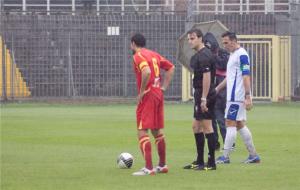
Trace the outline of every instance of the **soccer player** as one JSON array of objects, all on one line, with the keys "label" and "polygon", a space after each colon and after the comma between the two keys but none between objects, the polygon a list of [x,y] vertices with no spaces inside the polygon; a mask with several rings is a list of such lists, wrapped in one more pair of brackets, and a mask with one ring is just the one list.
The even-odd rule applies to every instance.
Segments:
[{"label": "soccer player", "polygon": [[[172,79],[175,69],[175,67],[167,60],[155,52],[145,48],[146,44],[146,38],[141,34],[135,34],[131,39],[131,46],[133,53],[133,66],[136,76],[138,92],[138,103],[136,112],[137,122],[137,131],[141,150],[146,163],[144,168],[141,171],[133,173],[133,175],[153,175],[156,173],[168,173],[168,168],[166,164],[166,142],[162,130],[164,127],[164,101],[163,92],[165,92]],[[148,133],[149,128],[154,137],[159,157],[159,164],[155,169],[153,168],[151,150],[151,142]],[[160,87],[162,82],[161,69],[166,71],[164,83],[162,87]]]},{"label": "soccer player", "polygon": [[[215,57],[210,50],[205,47],[204,43],[203,34],[201,30],[197,29],[193,29],[188,32],[188,40],[191,48],[197,52],[193,55],[190,61],[190,65],[194,71],[193,86],[195,90],[194,95],[194,109],[193,130],[196,142],[197,152],[198,153],[197,160],[191,164],[183,167],[184,169],[205,170],[216,170],[215,159],[215,146],[214,132],[212,126],[212,120],[214,117],[213,111],[216,98],[216,94],[214,82],[215,76],[215,66],[216,62]],[[205,145],[204,132],[207,139],[209,152],[208,153],[208,161],[206,165],[204,162],[204,143]]]},{"label": "soccer player", "polygon": [[245,49],[239,46],[237,42],[236,34],[228,31],[222,35],[222,42],[224,46],[231,54],[228,61],[227,70],[227,75],[226,79],[220,84],[216,87],[217,94],[223,87],[227,86],[227,96],[226,111],[225,115],[226,119],[226,127],[227,129],[225,142],[223,155],[216,159],[216,163],[230,163],[229,154],[230,154],[230,150],[236,138],[237,130],[239,132],[246,147],[250,155],[246,160],[240,163],[260,163],[260,158],[257,153],[253,144],[251,132],[245,124],[246,118],[246,110],[250,110],[253,108],[250,88],[250,60],[248,54]]}]

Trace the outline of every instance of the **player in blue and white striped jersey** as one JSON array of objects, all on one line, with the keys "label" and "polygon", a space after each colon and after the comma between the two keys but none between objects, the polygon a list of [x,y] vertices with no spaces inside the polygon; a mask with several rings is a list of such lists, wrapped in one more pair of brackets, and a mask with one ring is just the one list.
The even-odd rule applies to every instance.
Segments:
[{"label": "player in blue and white striped jersey", "polygon": [[246,110],[250,110],[253,108],[250,87],[250,60],[248,54],[245,49],[239,46],[237,42],[236,34],[228,31],[222,35],[222,42],[225,48],[231,53],[227,66],[227,74],[226,79],[220,84],[216,88],[217,93],[224,87],[227,85],[227,98],[225,118],[226,118],[226,127],[227,129],[225,142],[223,155],[220,156],[216,161],[216,163],[230,163],[229,156],[231,148],[236,138],[237,130],[239,132],[246,147],[249,152],[250,156],[244,161],[242,163],[260,163],[260,158],[257,153],[253,144],[251,132],[245,124],[246,118]]}]

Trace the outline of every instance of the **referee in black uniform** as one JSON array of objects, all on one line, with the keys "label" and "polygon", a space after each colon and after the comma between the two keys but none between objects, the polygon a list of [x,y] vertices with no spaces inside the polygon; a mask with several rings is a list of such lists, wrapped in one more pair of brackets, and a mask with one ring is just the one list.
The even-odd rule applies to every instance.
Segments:
[{"label": "referee in black uniform", "polygon": [[[216,99],[216,94],[214,82],[215,78],[215,67],[216,61],[215,57],[210,50],[205,47],[204,43],[203,34],[200,29],[193,29],[188,32],[188,38],[191,48],[195,50],[196,54],[192,57],[190,61],[190,65],[194,70],[193,86],[195,90],[194,95],[194,112],[193,129],[195,137],[198,156],[196,161],[189,165],[183,167],[184,169],[205,170],[216,170],[215,157],[215,146],[214,132],[212,126],[212,120],[214,117],[214,106]],[[209,151],[208,156],[208,161],[206,165],[204,162],[204,145],[205,143],[204,134],[207,139]]]}]

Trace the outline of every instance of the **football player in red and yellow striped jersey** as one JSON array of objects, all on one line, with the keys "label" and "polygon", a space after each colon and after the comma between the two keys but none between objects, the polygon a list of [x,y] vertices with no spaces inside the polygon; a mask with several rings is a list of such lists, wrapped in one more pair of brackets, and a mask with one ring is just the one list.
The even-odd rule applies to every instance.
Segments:
[{"label": "football player in red and yellow striped jersey", "polygon": [[[135,34],[131,40],[131,47],[133,51],[133,66],[136,76],[138,95],[138,103],[136,112],[138,136],[142,153],[146,162],[146,166],[139,172],[132,173],[135,175],[152,175],[158,172],[164,173],[168,172],[168,168],[165,162],[166,153],[165,149],[166,145],[164,136],[161,130],[164,128],[164,110],[163,112],[164,103],[163,92],[165,92],[172,79],[175,69],[174,65],[154,51],[145,48],[146,44],[146,38],[141,34]],[[158,166],[154,169],[153,168],[151,152],[151,145],[150,138],[148,134],[148,129],[150,129],[152,134],[154,137],[160,159]],[[165,70],[166,73],[164,82],[161,88],[162,78],[161,69]]]}]

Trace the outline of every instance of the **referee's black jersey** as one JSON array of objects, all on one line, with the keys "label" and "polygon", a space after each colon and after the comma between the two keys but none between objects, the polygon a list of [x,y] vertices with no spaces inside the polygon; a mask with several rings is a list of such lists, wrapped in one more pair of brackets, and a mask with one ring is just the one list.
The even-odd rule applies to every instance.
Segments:
[{"label": "referee's black jersey", "polygon": [[210,50],[205,47],[193,56],[192,57],[190,61],[190,65],[194,70],[193,86],[195,89],[199,89],[203,90],[203,73],[210,72],[211,74],[211,82],[209,92],[210,93],[215,91],[215,86],[214,82],[215,78],[216,62],[215,56],[212,54]]}]

